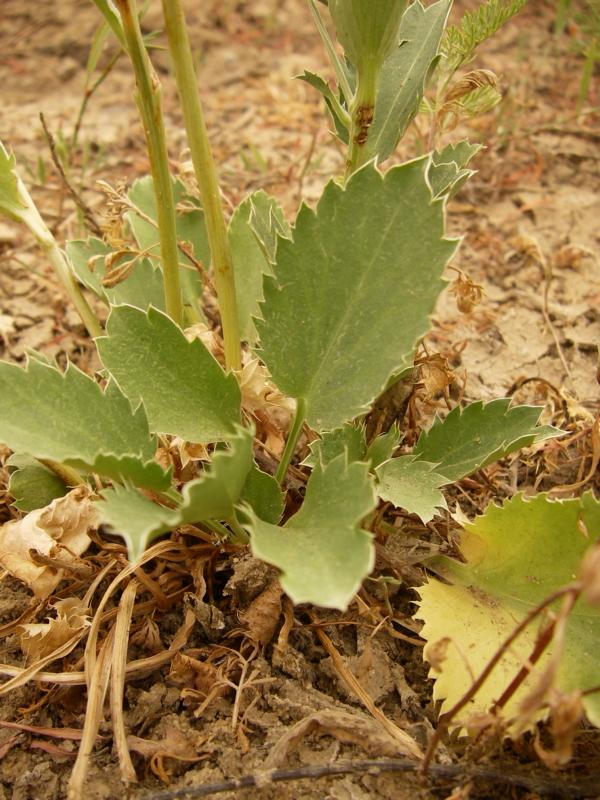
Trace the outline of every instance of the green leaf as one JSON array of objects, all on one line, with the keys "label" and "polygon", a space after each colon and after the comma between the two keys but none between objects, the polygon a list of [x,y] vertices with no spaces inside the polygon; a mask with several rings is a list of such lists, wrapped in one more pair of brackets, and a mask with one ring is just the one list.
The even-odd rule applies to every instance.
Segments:
[{"label": "green leaf", "polygon": [[377,156],[380,161],[387,159],[395,150],[399,140],[418,111],[428,77],[436,62],[443,33],[451,6],[451,0],[439,0],[426,8],[417,0],[406,11],[401,22],[399,34],[399,43],[393,50],[382,66],[373,122],[369,129],[369,135],[366,146],[366,158]]},{"label": "green leaf", "polygon": [[276,200],[270,197],[263,191],[258,191],[242,202],[235,211],[231,219],[228,230],[228,236],[234,268],[238,316],[242,338],[254,344],[256,340],[256,331],[253,318],[258,316],[260,303],[263,299],[263,276],[272,274],[271,263],[251,224],[251,216],[258,217],[265,236],[269,236],[269,250],[275,250],[276,242],[271,243],[271,230],[276,241],[277,234],[274,226],[281,212]]},{"label": "green leaf", "polygon": [[441,151],[432,153],[432,161],[428,175],[433,197],[449,196],[453,194],[473,175],[475,171],[466,168],[470,161],[483,148],[478,144],[471,145],[468,141],[464,140],[458,143],[448,145]]},{"label": "green leaf", "polygon": [[441,275],[457,244],[444,238],[444,203],[432,200],[425,176],[427,157],[392,168],[383,177],[371,163],[354,173],[344,189],[332,181],[327,185],[315,212],[303,205],[296,220],[293,241],[280,240],[277,253],[276,279],[265,278],[265,301],[261,308],[263,319],[257,321],[263,358],[277,386],[288,395],[306,402],[308,423],[317,431],[330,430],[368,410],[370,403],[380,394],[391,374],[403,367],[413,354],[416,343],[430,327],[429,317],[443,285]]},{"label": "green leaf", "polygon": [[19,181],[16,169],[16,160],[14,155],[8,153],[0,140],[0,212],[14,219],[19,220],[23,211],[28,207],[19,193]]},{"label": "green leaf", "polygon": [[291,228],[284,216],[283,211],[277,201],[263,192],[259,191],[250,196],[251,212],[249,222],[257,240],[270,264],[274,264],[276,259],[277,242],[279,238],[291,239]]},{"label": "green leaf", "polygon": [[443,476],[434,471],[435,465],[424,461],[420,461],[410,454],[386,461],[376,471],[378,482],[376,489],[380,498],[392,503],[396,506],[419,516],[425,524],[432,519],[440,508],[447,509],[446,501],[439,487],[447,483],[447,479]]},{"label": "green leaf", "polygon": [[191,442],[208,442],[226,438],[240,419],[240,389],[234,374],[226,375],[218,363],[199,339],[188,342],[180,328],[165,314],[151,307],[147,312],[129,306],[118,306],[111,311],[106,329],[108,335],[97,340],[101,360],[132,403],[143,402],[152,432],[177,435]]},{"label": "green leaf", "polygon": [[[75,275],[85,286],[110,305],[129,304],[145,310],[151,305],[164,311],[164,295],[162,273],[148,258],[136,258],[134,265],[123,280],[111,287],[104,286],[102,282],[106,275],[106,257],[114,252],[112,248],[99,239],[93,237],[86,240],[74,240],[67,243],[66,253]],[[134,258],[136,254],[132,252],[116,261],[112,267],[120,266],[125,262]]]},{"label": "green leaf", "polygon": [[399,445],[403,437],[397,423],[393,423],[389,430],[375,438],[368,447],[366,454],[366,460],[371,464],[371,469],[375,469],[386,461],[391,458],[393,453]]},{"label": "green leaf", "polygon": [[347,56],[360,72],[370,63],[384,61],[398,40],[398,31],[402,17],[407,5],[407,0],[378,0],[374,7],[372,0],[330,0],[329,5],[330,12],[335,24],[337,37],[344,49]]},{"label": "green leaf", "polygon": [[282,516],[284,508],[284,494],[281,490],[279,484],[273,476],[263,472],[254,464],[247,476],[240,498],[240,502],[251,506],[255,514],[263,520],[276,525]]},{"label": "green leaf", "polygon": [[127,50],[122,24],[120,17],[109,0],[92,0],[104,18],[124,50]]},{"label": "green leaf", "polygon": [[465,12],[458,25],[448,26],[442,44],[442,52],[447,60],[446,72],[454,72],[461,66],[471,61],[478,46],[493,35],[510,19],[523,8],[527,0],[488,0],[473,10],[469,10]]},{"label": "green leaf", "polygon": [[103,500],[98,503],[99,512],[104,523],[110,526],[114,533],[126,540],[130,562],[135,562],[148,546],[153,539],[184,524],[189,524],[215,519],[232,519],[235,514],[235,507],[242,495],[252,464],[253,431],[239,426],[230,438],[230,448],[215,451],[209,468],[201,477],[186,484],[180,504],[172,509],[156,504],[131,486],[122,487],[116,486],[103,492]]},{"label": "green leaf", "polygon": [[449,484],[523,447],[562,435],[562,432],[550,426],[537,426],[542,409],[534,406],[517,406],[509,409],[511,399],[498,399],[486,403],[479,401],[462,408],[455,407],[442,422],[437,416],[430,431],[421,433],[413,452],[421,460],[435,463],[437,472],[446,477]]},{"label": "green leaf", "polygon": [[[447,711],[467,690],[505,639],[528,613],[554,591],[571,582],[578,572],[581,561],[600,529],[600,505],[590,492],[579,499],[552,502],[544,493],[528,500],[519,494],[501,506],[491,505],[484,514],[467,525],[461,540],[461,549],[467,563],[463,564],[447,558],[437,558],[431,566],[453,585],[432,580],[420,589],[421,601],[417,616],[426,621],[421,634],[429,641],[424,653],[426,659],[433,644],[444,637],[453,639],[440,673],[432,669],[431,676],[436,678],[434,699],[443,699],[441,713]],[[564,649],[558,676],[558,687],[565,691],[589,689],[600,684],[600,670],[597,657],[600,646],[600,610],[579,599],[568,619]],[[463,713],[463,722],[470,714],[487,711],[500,696],[532,653],[539,627],[538,620],[528,627],[506,654]],[[530,675],[506,706],[506,716],[518,715],[520,702],[534,683]],[[600,726],[600,696],[596,693],[583,698],[588,717],[596,726]],[[536,676],[547,664],[552,648],[551,643],[536,665]],[[594,533],[591,539],[583,534],[583,529]]]},{"label": "green leaf", "polygon": [[345,452],[348,463],[366,460],[367,450],[363,428],[347,423],[341,427],[325,433],[318,439],[309,444],[310,454],[302,461],[303,465],[314,467],[320,463],[324,466]]},{"label": "green leaf", "polygon": [[302,75],[297,76],[298,79],[303,81],[312,86],[322,95],[332,119],[337,135],[346,146],[349,142],[349,129],[350,117],[348,111],[343,107],[339,98],[332,90],[327,82],[322,77],[315,73],[305,70]]},{"label": "green leaf", "polygon": [[179,510],[181,523],[190,523],[213,519],[229,519],[235,516],[235,507],[240,500],[250,471],[253,464],[253,445],[254,431],[237,426],[236,433],[228,438],[229,448],[218,450],[213,455],[210,468],[202,477],[186,484],[183,490],[183,502]]},{"label": "green leaf", "polygon": [[149,488],[163,488],[169,485],[170,478],[153,459],[157,445],[150,435],[143,408],[133,412],[130,403],[112,382],[104,393],[97,383],[70,363],[64,374],[54,367],[30,357],[25,368],[0,361],[0,393],[3,399],[3,408],[0,417],[0,440],[13,450],[29,453],[39,458],[49,459],[117,479],[127,478]]},{"label": "green leaf", "polygon": [[246,506],[251,521],[246,526],[250,534],[253,554],[282,570],[281,583],[285,591],[295,603],[308,602],[323,606],[345,610],[374,564],[374,549],[371,535],[358,527],[362,519],[374,508],[375,502],[372,480],[368,474],[366,464],[355,463],[348,465],[344,456],[340,456],[325,466],[318,465],[309,478],[304,502],[300,510],[281,528],[261,520]]},{"label": "green leaf", "polygon": [[121,486],[117,484],[102,492],[103,500],[97,503],[103,524],[109,526],[111,532],[122,537],[126,542],[129,561],[135,563],[154,539],[170,530],[175,517],[171,510],[163,506],[158,505],[131,486]]},{"label": "green leaf", "polygon": [[[185,187],[181,181],[173,179],[173,189],[174,201],[178,208],[176,221],[178,242],[190,244],[194,257],[208,268],[210,261],[210,250],[203,212],[198,208],[192,208],[196,201],[187,194]],[[160,268],[160,240],[158,228],[132,210],[126,216],[140,249],[149,252],[156,267]],[[140,211],[155,221],[157,217],[156,202],[152,177],[147,176],[134,182],[128,194],[128,198]],[[197,301],[201,296],[203,288],[202,278],[190,259],[180,253],[182,291],[186,303],[197,309]],[[183,205],[187,210],[180,210]]]},{"label": "green leaf", "polygon": [[45,507],[55,499],[64,496],[68,491],[66,484],[51,470],[29,455],[13,454],[6,463],[10,476],[8,490],[14,499],[13,506],[21,511],[26,512]]}]

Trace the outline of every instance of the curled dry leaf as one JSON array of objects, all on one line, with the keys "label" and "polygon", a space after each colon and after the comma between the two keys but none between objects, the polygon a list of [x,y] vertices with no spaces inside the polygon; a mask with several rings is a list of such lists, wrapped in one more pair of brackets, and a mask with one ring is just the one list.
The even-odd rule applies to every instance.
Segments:
[{"label": "curled dry leaf", "polygon": [[484,295],[484,291],[483,286],[472,281],[470,277],[456,267],[451,267],[457,274],[457,278],[452,282],[451,291],[455,295],[457,308],[462,313],[468,314],[480,303]]},{"label": "curled dry leaf", "polygon": [[255,598],[247,610],[240,615],[241,620],[247,628],[246,634],[249,639],[262,646],[268,644],[274,636],[282,611],[282,597],[283,591],[279,583],[275,581],[268,586],[262,593]]},{"label": "curled dry leaf", "polygon": [[145,739],[129,735],[127,739],[127,744],[130,750],[150,760],[151,771],[164,782],[168,782],[170,775],[163,762],[166,758],[189,763],[201,761],[206,755],[198,755],[196,748],[188,738],[179,730],[173,726],[166,724],[164,738],[157,741]]},{"label": "curled dry leaf", "polygon": [[91,491],[85,486],[78,486],[66,495],[55,500],[44,508],[33,511],[20,520],[8,522],[0,528],[0,566],[27,585],[38,599],[44,599],[50,595],[63,578],[65,569],[36,564],[35,553],[63,563],[67,569],[70,564],[75,565],[90,544],[89,532],[98,528],[100,521],[96,507],[91,498]]},{"label": "curled dry leaf", "polygon": [[294,751],[301,740],[306,736],[316,732],[334,737],[342,742],[358,745],[370,755],[381,757],[393,757],[398,755],[400,749],[397,742],[388,735],[376,721],[335,709],[316,712],[306,717],[289,729],[277,742],[271,750],[265,764],[265,769],[277,769],[284,763],[288,755]]},{"label": "curled dry leaf", "polygon": [[45,657],[78,634],[82,634],[91,624],[87,609],[82,606],[81,599],[74,597],[61,599],[51,606],[56,612],[56,617],[47,617],[48,621],[44,623],[26,624],[19,626],[20,634],[20,646],[26,657],[29,664]]},{"label": "curled dry leaf", "polygon": [[544,748],[539,739],[539,731],[537,732],[534,747],[539,758],[551,769],[557,769],[568,764],[572,757],[575,738],[580,729],[580,724],[583,718],[584,710],[580,692],[576,691],[568,693],[563,693],[555,691],[550,701],[550,727],[554,745],[551,750]]}]

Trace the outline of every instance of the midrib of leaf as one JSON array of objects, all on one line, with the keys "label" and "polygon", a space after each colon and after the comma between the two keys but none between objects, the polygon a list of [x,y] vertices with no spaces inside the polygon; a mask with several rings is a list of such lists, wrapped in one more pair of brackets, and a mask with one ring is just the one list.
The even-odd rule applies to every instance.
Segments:
[{"label": "midrib of leaf", "polygon": [[[379,244],[373,251],[372,257],[354,289],[349,295],[352,301],[347,303],[345,310],[335,326],[324,354],[309,384],[310,392],[317,380],[325,367],[329,368],[329,359],[339,341],[341,332],[345,330],[347,320],[352,316],[355,309],[354,303],[363,293],[363,289],[367,276],[371,275],[372,268],[395,222],[401,211],[400,205],[392,219],[385,229],[385,235],[381,237]],[[327,255],[322,240],[318,243],[322,251],[323,259],[327,261]],[[361,232],[367,221],[363,218],[359,227]],[[309,396],[309,390],[305,394]]]}]

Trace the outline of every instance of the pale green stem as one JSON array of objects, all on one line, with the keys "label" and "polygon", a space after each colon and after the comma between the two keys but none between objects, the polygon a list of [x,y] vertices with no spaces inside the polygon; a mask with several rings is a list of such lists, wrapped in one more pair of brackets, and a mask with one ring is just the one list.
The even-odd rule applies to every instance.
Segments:
[{"label": "pale green stem", "polygon": [[279,484],[283,482],[288,468],[295,451],[296,447],[306,416],[306,402],[302,399],[298,399],[296,411],[290,432],[289,432],[282,458],[275,476]]},{"label": "pale green stem", "polygon": [[236,370],[241,369],[241,346],[233,265],[215,165],[213,159],[206,125],[200,100],[190,44],[180,0],[162,0],[163,9],[172,60],[183,112],[193,165],[201,195],[213,265],[223,331],[225,358],[227,367]]},{"label": "pale green stem", "polygon": [[230,542],[237,544],[249,544],[249,536],[234,516],[226,521],[232,532],[232,536],[230,536]]},{"label": "pale green stem", "polygon": [[14,214],[14,218],[23,223],[30,231],[35,238],[37,243],[49,259],[60,282],[63,286],[76,309],[89,334],[93,338],[102,336],[103,330],[97,318],[82,292],[58,244],[39,213],[23,182],[17,177],[18,192],[24,208]]},{"label": "pale green stem", "polygon": [[121,16],[128,54],[132,63],[136,79],[136,102],[141,116],[147,143],[156,200],[166,311],[178,325],[183,325],[183,312],[177,240],[176,217],[172,183],[169,166],[162,108],[162,89],[143,42],[134,0],[114,0]]},{"label": "pale green stem", "polygon": [[370,127],[373,120],[380,68],[379,62],[367,62],[359,69],[357,91],[351,106],[351,123],[348,156],[345,175],[346,181],[366,160],[366,148]]},{"label": "pale green stem", "polygon": [[39,461],[58,476],[67,486],[72,487],[85,484],[84,480],[81,476],[78,471],[62,463],[47,459],[40,458]]}]

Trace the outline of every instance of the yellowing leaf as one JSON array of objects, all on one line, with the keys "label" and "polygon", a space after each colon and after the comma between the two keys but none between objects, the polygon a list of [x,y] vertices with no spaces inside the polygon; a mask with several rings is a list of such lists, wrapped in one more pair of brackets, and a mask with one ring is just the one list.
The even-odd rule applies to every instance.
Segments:
[{"label": "yellowing leaf", "polygon": [[33,551],[66,564],[78,562],[78,557],[85,552],[91,541],[88,533],[99,526],[97,507],[90,498],[91,492],[86,486],[79,486],[63,497],[55,500],[47,507],[30,512],[23,519],[5,523],[0,529],[0,565],[18,579],[27,584],[37,598],[44,599],[50,595],[63,578],[63,570],[36,564],[29,551]]},{"label": "yellowing leaf", "polygon": [[[452,584],[442,583],[434,579],[419,589],[421,600],[417,616],[426,622],[422,632],[428,643],[424,652],[425,659],[440,640],[451,637],[441,669],[432,669],[430,675],[435,678],[434,698],[443,700],[441,711],[445,712],[461,698],[503,642],[530,610],[552,593],[576,578],[582,559],[600,533],[600,505],[590,493],[576,500],[553,501],[543,494],[529,500],[518,494],[501,507],[493,505],[482,515],[466,526],[461,541],[461,550],[466,559],[465,564],[446,558],[435,558],[430,566]],[[569,617],[563,652],[557,678],[558,688],[566,692],[590,689],[600,684],[600,610],[579,599]],[[473,713],[485,713],[502,694],[532,653],[540,622],[533,624],[519,637],[462,714],[462,724]],[[521,701],[547,663],[554,647],[551,643],[528,678],[507,704],[505,713],[508,718],[518,716]],[[582,698],[588,717],[596,725],[600,725],[600,696],[596,693]]]}]

